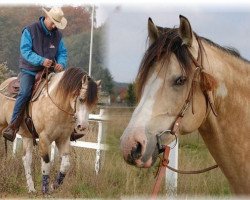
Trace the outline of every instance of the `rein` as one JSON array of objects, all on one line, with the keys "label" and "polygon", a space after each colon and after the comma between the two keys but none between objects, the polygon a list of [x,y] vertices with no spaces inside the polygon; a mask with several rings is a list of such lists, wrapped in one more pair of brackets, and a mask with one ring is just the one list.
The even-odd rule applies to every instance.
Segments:
[{"label": "rein", "polygon": [[[46,88],[47,94],[53,104],[60,110],[64,112],[69,115],[74,116],[75,114],[76,106],[75,104],[74,113],[69,112],[66,110],[60,107],[51,97],[48,90],[48,70],[50,69],[46,68]],[[75,103],[76,105],[76,102]]]},{"label": "rein", "polygon": [[[198,77],[204,68],[203,67],[202,62],[203,64],[203,59],[202,55],[204,48],[201,43],[200,39],[197,36],[196,38],[198,42],[199,49],[198,50],[198,56],[197,60],[194,58],[190,51],[189,52],[190,57],[192,60],[195,66],[196,67],[188,96],[186,100],[171,129],[166,130],[156,135],[157,142],[159,151],[164,152],[158,167],[157,175],[152,194],[152,199],[156,199],[158,193],[160,189],[160,185],[165,172],[167,168],[177,173],[184,174],[196,174],[203,173],[209,171],[218,167],[218,165],[217,164],[210,167],[199,170],[186,171],[182,170],[175,169],[169,166],[168,165],[169,161],[168,158],[170,150],[170,147],[166,146],[162,143],[161,137],[165,134],[170,134],[176,137],[177,139],[176,133],[179,129],[181,123],[186,111],[189,107],[191,103],[191,101],[193,97],[194,88],[197,81]],[[204,90],[203,93],[215,116],[217,116],[214,105],[209,95],[208,96],[208,91]],[[192,111],[194,114],[193,106],[192,104]]]}]

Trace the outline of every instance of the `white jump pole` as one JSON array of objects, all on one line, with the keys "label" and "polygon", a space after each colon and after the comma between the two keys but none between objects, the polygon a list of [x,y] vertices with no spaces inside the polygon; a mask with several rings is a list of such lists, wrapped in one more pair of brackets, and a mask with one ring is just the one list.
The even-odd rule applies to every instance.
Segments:
[{"label": "white jump pole", "polygon": [[[178,173],[172,171],[167,168],[166,171],[166,184],[167,196],[170,197],[176,197],[177,195],[177,185]],[[174,148],[170,150],[169,161],[169,166],[173,168],[178,169],[178,148],[179,143],[178,140],[176,141],[174,141],[168,146],[173,147],[175,144],[175,147]]]}]

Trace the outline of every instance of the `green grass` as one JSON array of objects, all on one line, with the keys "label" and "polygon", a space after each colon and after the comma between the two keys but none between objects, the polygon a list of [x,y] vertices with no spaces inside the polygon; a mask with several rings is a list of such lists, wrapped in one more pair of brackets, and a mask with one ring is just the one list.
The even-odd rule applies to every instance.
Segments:
[{"label": "green grass", "polygon": [[[94,170],[95,154],[95,150],[87,149],[82,149],[76,148],[71,150],[71,166],[69,172],[66,177],[64,183],[57,191],[53,192],[52,197],[59,198],[110,198],[115,199],[123,197],[129,197],[140,196],[144,197],[150,195],[155,180],[154,173],[157,169],[156,165],[149,169],[140,169],[126,164],[122,157],[119,146],[120,137],[128,122],[131,116],[131,110],[121,109],[123,110],[115,109],[109,111],[110,117],[114,119],[107,124],[106,137],[102,140],[110,145],[110,149],[106,153],[102,152],[101,169],[100,174],[96,175]],[[2,138],[0,141],[0,198],[29,198],[42,198],[41,187],[40,159],[37,152],[37,146],[34,153],[32,168],[34,172],[35,185],[38,193],[34,195],[28,195],[26,188],[26,182],[21,158],[22,154],[20,150],[16,157],[11,157],[11,146],[9,146],[9,155],[6,159],[4,152],[4,143]],[[218,168],[214,170],[200,175],[178,175],[178,195],[185,198],[192,196],[197,197],[201,196],[214,197],[230,197],[230,193],[228,184],[224,176]],[[202,140],[196,132],[192,134],[180,137],[179,164],[179,169],[192,170],[207,167],[215,163]],[[53,182],[59,168],[59,159],[57,158],[51,169],[51,182]],[[89,141],[96,141],[97,132],[90,134],[83,139]],[[163,183],[159,194],[165,196],[167,191]],[[96,128],[94,127],[91,129],[96,132]]]}]

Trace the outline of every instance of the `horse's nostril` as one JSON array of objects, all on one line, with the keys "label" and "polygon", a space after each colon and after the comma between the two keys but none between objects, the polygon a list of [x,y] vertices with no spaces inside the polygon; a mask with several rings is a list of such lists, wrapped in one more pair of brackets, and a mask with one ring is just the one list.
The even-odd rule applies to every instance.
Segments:
[{"label": "horse's nostril", "polygon": [[138,142],[137,142],[136,146],[132,148],[131,152],[131,156],[133,160],[136,160],[140,158],[142,154],[141,153],[142,149],[142,145]]}]

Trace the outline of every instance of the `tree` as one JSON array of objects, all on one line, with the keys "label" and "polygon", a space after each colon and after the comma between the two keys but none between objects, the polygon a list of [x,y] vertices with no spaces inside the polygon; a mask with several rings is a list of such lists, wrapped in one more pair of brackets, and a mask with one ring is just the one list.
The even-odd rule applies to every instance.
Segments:
[{"label": "tree", "polygon": [[[0,9],[0,63],[7,62],[9,69],[18,72],[19,70],[18,66],[19,56],[19,47],[22,30],[25,26],[37,21],[40,16],[44,16],[44,13],[40,7],[4,7]],[[88,71],[89,57],[90,34],[91,20],[90,21],[91,11],[90,7],[63,7],[64,14],[67,19],[68,23],[67,27],[62,31],[65,43],[68,50],[68,66],[82,67],[86,71]],[[92,76],[96,79],[102,79],[102,87],[106,92],[111,93],[113,85],[113,79],[109,71],[105,66],[104,60],[106,49],[104,39],[104,27],[94,29],[93,51],[92,64]],[[48,11],[51,8],[47,8]]]},{"label": "tree", "polygon": [[6,64],[6,61],[5,63],[1,63],[0,66],[0,84],[6,79],[9,77],[11,72],[9,70]]},{"label": "tree", "polygon": [[127,94],[126,99],[128,106],[135,106],[136,102],[135,87],[135,83],[130,83],[128,86]]},{"label": "tree", "polygon": [[[113,77],[107,67],[106,69],[105,62],[105,43],[103,39],[104,32],[104,28],[99,28],[94,30],[93,43],[92,66],[92,70],[91,74],[94,79],[96,80],[101,79],[102,81],[102,90],[111,94],[113,90]],[[83,68],[86,72],[88,72],[89,62],[89,57],[90,37],[90,33],[88,32],[82,32],[82,33],[70,36],[65,39],[65,43],[67,47],[69,56],[68,65],[70,67],[79,67]]]}]

